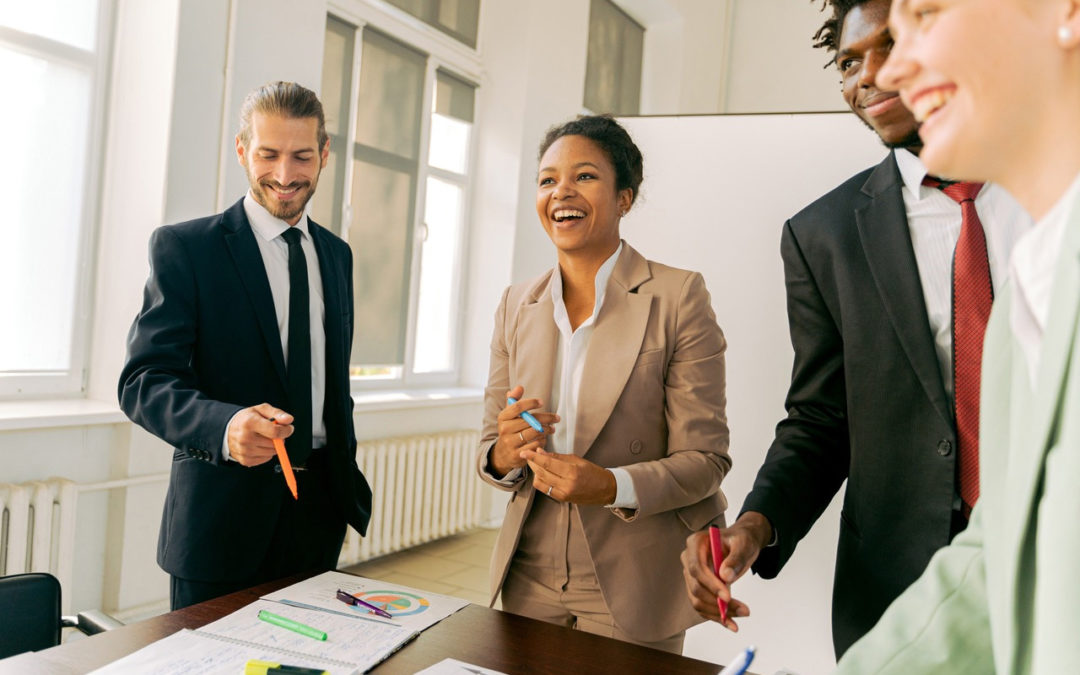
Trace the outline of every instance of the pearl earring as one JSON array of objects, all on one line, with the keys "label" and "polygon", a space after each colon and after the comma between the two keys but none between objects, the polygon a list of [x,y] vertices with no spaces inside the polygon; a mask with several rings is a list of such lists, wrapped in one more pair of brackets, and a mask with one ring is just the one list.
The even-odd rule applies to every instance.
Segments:
[{"label": "pearl earring", "polygon": [[1058,28],[1057,35],[1058,40],[1061,46],[1066,46],[1073,41],[1074,37],[1073,31],[1068,25],[1063,25]]}]

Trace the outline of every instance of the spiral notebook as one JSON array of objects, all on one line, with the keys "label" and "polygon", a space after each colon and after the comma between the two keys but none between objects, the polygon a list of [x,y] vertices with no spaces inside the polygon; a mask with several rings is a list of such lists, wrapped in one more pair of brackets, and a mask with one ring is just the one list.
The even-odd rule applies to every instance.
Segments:
[{"label": "spiral notebook", "polygon": [[[123,673],[198,673],[209,674],[242,672],[246,660],[259,659],[323,669],[336,675],[365,672],[384,660],[417,635],[416,631],[363,618],[292,606],[265,600],[259,600],[197,630],[183,630],[94,672],[100,675],[119,675]],[[328,640],[320,641],[257,619],[260,610],[265,610],[326,632]]]}]

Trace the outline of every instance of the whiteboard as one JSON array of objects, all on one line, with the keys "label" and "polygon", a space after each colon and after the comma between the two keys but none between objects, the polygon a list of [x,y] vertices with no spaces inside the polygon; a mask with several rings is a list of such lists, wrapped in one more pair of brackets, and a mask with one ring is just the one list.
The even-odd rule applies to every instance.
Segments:
[{"label": "whiteboard", "polygon": [[[722,487],[729,500],[728,521],[736,517],[780,421],[792,363],[779,244],[784,221],[855,173],[880,162],[887,152],[875,136],[851,113],[621,118],[645,157],[645,177],[639,201],[622,223],[622,236],[650,260],[703,272],[720,325],[728,339],[728,408],[733,468]],[[753,616],[742,621],[738,636],[709,623],[689,631],[685,655],[724,664],[746,645],[755,644],[758,650],[752,671],[769,674],[784,666],[802,674],[826,672],[835,665],[831,637],[831,589],[840,516],[837,498],[776,580],[766,581],[747,575],[734,586],[735,596],[750,604]]]}]

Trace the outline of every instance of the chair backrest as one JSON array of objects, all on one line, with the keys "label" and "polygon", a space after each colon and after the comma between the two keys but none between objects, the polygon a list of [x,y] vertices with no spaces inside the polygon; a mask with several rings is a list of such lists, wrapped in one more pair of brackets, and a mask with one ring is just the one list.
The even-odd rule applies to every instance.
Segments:
[{"label": "chair backrest", "polygon": [[61,587],[56,577],[46,573],[27,573],[0,577],[0,627],[0,659],[29,651],[35,651],[59,645],[61,636]]}]

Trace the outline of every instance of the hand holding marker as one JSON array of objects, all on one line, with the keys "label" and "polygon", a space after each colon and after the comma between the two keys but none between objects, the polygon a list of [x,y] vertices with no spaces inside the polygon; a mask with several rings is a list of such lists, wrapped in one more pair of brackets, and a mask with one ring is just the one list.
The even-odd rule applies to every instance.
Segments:
[{"label": "hand holding marker", "polygon": [[[535,430],[540,433],[544,433],[544,427],[532,414],[527,411],[522,411],[519,416],[531,426]],[[508,396],[507,401],[507,405],[513,405],[517,403],[517,399]]]}]

